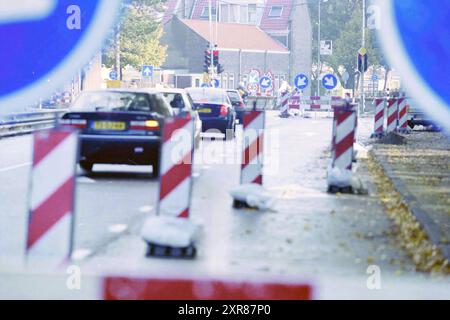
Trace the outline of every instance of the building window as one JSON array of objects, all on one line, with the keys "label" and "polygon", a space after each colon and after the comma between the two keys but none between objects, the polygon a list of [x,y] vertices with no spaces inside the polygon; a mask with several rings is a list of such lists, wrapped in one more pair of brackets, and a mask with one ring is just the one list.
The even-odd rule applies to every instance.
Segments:
[{"label": "building window", "polygon": [[235,87],[235,82],[234,73],[230,73],[228,79],[229,83],[228,88],[230,89],[234,89]]},{"label": "building window", "polygon": [[271,18],[277,18],[281,17],[283,10],[283,6],[272,6],[271,8],[268,16]]},{"label": "building window", "polygon": [[258,23],[257,22],[257,5],[255,4],[248,4],[248,22],[254,24]]},{"label": "building window", "polygon": [[220,22],[229,22],[229,5],[227,4],[221,4],[220,7],[219,15],[220,19],[219,18]]},{"label": "building window", "polygon": [[[201,18],[209,18],[209,6],[205,6],[204,8],[203,6],[203,10],[201,14]],[[217,7],[213,6],[211,12],[211,13],[213,17],[216,15],[216,8]]]}]

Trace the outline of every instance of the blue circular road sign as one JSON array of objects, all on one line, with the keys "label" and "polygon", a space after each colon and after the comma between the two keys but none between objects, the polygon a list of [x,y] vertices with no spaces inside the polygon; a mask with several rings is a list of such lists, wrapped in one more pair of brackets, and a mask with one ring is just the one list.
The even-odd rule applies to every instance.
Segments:
[{"label": "blue circular road sign", "polygon": [[201,86],[202,88],[206,88],[211,87],[211,85],[207,83],[202,83]]},{"label": "blue circular road sign", "polygon": [[450,48],[449,44],[450,32],[448,25],[448,18],[450,14],[450,1],[434,0],[408,0],[396,1],[379,1],[382,10],[384,19],[381,30],[383,46],[392,66],[396,68],[400,74],[404,86],[408,91],[430,116],[445,126],[450,130],[450,84]]},{"label": "blue circular road sign", "polygon": [[264,89],[268,89],[268,88],[272,87],[272,82],[271,78],[267,76],[264,76],[260,78],[259,83],[260,87]]},{"label": "blue circular road sign", "polygon": [[117,80],[118,78],[118,72],[116,70],[112,70],[109,74],[109,78],[112,80]]},{"label": "blue circular road sign", "polygon": [[219,88],[220,84],[220,81],[218,79],[214,79],[212,85],[213,83],[213,87],[215,88]]},{"label": "blue circular road sign", "polygon": [[302,90],[303,90],[308,87],[309,83],[309,78],[304,74],[298,74],[295,78],[294,80],[294,84],[297,89]]},{"label": "blue circular road sign", "polygon": [[0,82],[0,113],[13,111],[33,103],[42,97],[48,96],[53,92],[69,82],[78,71],[87,65],[94,55],[100,51],[104,39],[108,34],[116,19],[122,0],[41,0],[36,2],[12,1],[0,9],[0,32],[1,46],[8,50],[0,50],[0,60],[2,64]]},{"label": "blue circular road sign", "polygon": [[327,90],[332,90],[336,88],[338,84],[338,79],[332,74],[328,74],[324,76],[322,80],[322,86]]}]

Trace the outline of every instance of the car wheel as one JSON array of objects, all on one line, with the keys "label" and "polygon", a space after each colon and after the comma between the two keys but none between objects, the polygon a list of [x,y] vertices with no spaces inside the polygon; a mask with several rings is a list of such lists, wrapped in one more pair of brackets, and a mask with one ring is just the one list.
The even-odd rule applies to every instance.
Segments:
[{"label": "car wheel", "polygon": [[82,170],[88,173],[91,173],[93,169],[94,163],[87,161],[80,161],[79,164]]},{"label": "car wheel", "polygon": [[159,176],[159,161],[157,160],[152,163],[152,175],[154,178],[158,178]]}]

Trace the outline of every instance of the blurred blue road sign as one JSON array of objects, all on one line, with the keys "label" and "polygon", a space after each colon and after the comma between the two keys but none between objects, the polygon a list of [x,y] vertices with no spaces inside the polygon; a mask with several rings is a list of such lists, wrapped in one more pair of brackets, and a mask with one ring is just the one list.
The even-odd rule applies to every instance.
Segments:
[{"label": "blurred blue road sign", "polygon": [[378,80],[378,76],[375,74],[373,74],[372,77],[372,81],[377,81]]},{"label": "blurred blue road sign", "polygon": [[109,78],[112,80],[117,80],[118,78],[118,72],[116,70],[112,70],[109,74]]},{"label": "blurred blue road sign", "polygon": [[309,83],[309,81],[308,77],[304,74],[299,74],[295,77],[294,82],[294,84],[297,89],[302,90],[303,90],[308,87]]},{"label": "blurred blue road sign", "polygon": [[213,82],[213,87],[215,88],[219,88],[220,84],[220,81],[217,79],[213,79],[212,84]]},{"label": "blurred blue road sign", "polygon": [[262,89],[267,89],[271,87],[272,87],[272,82],[271,78],[267,76],[260,77],[259,84]]},{"label": "blurred blue road sign", "polygon": [[330,90],[332,90],[336,88],[338,83],[337,77],[332,74],[328,74],[324,76],[322,80],[322,85],[325,89]]},{"label": "blurred blue road sign", "polygon": [[450,81],[450,48],[449,44],[450,34],[448,18],[450,14],[450,2],[439,0],[400,0],[379,1],[383,16],[383,23],[381,27],[382,43],[391,65],[400,73],[402,84],[409,94],[413,96],[417,104],[422,106],[427,113],[434,119],[450,130]]},{"label": "blurred blue road sign", "polygon": [[211,86],[207,83],[202,83],[201,86],[203,88],[207,88]]},{"label": "blurred blue road sign", "polygon": [[122,0],[42,0],[38,1],[11,1],[0,9],[0,35],[1,47],[8,50],[0,50],[1,71],[2,75],[0,79],[0,113],[11,112],[32,104],[41,97],[49,96],[55,91],[68,83],[77,72],[91,61],[92,57],[100,51],[104,39],[110,32],[116,19]]},{"label": "blurred blue road sign", "polygon": [[154,67],[149,65],[144,65],[142,68],[142,76],[145,78],[149,78],[153,77]]}]

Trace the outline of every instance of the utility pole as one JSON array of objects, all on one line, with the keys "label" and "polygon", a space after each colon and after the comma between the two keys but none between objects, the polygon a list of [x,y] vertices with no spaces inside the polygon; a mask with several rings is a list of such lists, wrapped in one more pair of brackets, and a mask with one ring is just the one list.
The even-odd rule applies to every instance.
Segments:
[{"label": "utility pole", "polygon": [[121,57],[120,53],[121,49],[120,32],[120,25],[118,25],[116,30],[115,47],[115,69],[118,75],[118,79],[121,80],[122,80],[121,68],[121,63],[120,59]]},{"label": "utility pole", "polygon": [[[365,69],[364,60],[363,62],[363,66],[361,74],[361,111],[365,113],[365,88],[364,84],[365,80]],[[366,48],[366,36],[365,32],[366,26],[366,0],[362,0],[362,4],[363,8],[362,7],[363,12],[362,31],[362,48]]]},{"label": "utility pole", "polygon": [[214,74],[214,64],[213,59],[214,59],[213,55],[213,51],[214,45],[213,46],[214,39],[213,30],[212,11],[212,0],[209,0],[209,21],[210,35],[210,39],[209,43],[211,63],[210,68],[210,78],[212,81]]},{"label": "utility pole", "polygon": [[317,95],[320,96],[320,80],[321,70],[320,66],[321,62],[321,51],[320,53],[321,45],[321,4],[322,0],[318,0],[318,53],[317,72]]}]

